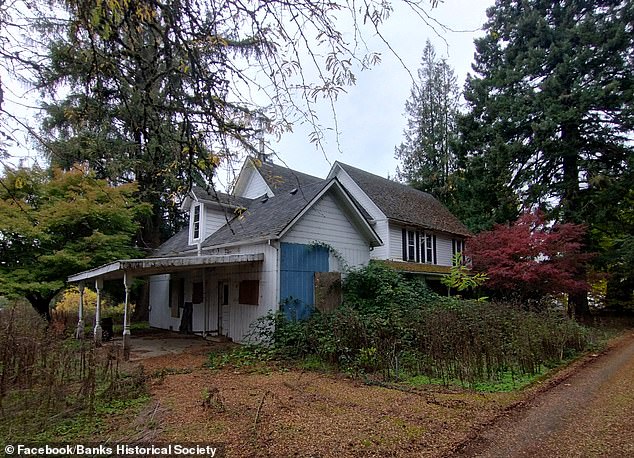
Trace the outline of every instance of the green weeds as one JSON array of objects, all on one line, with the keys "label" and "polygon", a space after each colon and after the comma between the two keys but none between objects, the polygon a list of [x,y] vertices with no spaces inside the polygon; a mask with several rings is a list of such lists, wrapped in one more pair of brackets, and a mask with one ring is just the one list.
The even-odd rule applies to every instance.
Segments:
[{"label": "green weeds", "polygon": [[585,328],[557,313],[527,311],[515,305],[461,300],[439,296],[429,290],[420,280],[407,278],[385,267],[372,264],[362,270],[350,273],[346,282],[344,305],[328,313],[315,312],[307,321],[288,320],[282,313],[272,314],[260,320],[254,327],[254,340],[261,342],[260,346],[244,347],[228,356],[214,356],[214,366],[219,361],[237,366],[246,366],[276,358],[290,359],[308,368],[331,368],[356,375],[367,374],[386,381],[421,380],[472,387],[481,390],[503,391],[521,387],[544,372],[544,368],[558,365],[587,348],[591,340]]},{"label": "green weeds", "polygon": [[58,323],[48,324],[29,307],[10,307],[0,311],[0,432],[0,436],[16,441],[36,441],[83,438],[94,438],[105,427],[107,417],[127,414],[148,400],[144,374],[140,372],[129,373],[119,369],[120,355],[117,347],[107,346],[97,349],[91,341],[79,341],[67,338]]}]

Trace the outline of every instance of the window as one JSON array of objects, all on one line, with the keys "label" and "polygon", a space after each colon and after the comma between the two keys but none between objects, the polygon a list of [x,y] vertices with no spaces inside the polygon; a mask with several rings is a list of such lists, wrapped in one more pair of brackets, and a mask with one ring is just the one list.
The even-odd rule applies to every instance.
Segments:
[{"label": "window", "polygon": [[415,231],[407,231],[407,260],[410,261],[416,261],[416,240]]},{"label": "window", "polygon": [[433,243],[432,234],[424,233],[422,237],[421,245],[424,247],[423,250],[424,255],[422,261],[422,262],[427,263],[433,263]]},{"label": "window", "polygon": [[242,280],[239,285],[239,304],[250,305],[259,305],[259,280]]},{"label": "window", "polygon": [[[465,249],[465,241],[460,239],[452,239],[452,257],[455,257],[457,253],[463,253]],[[463,256],[463,263],[464,261],[464,254]]]},{"label": "window", "polygon": [[201,204],[197,204],[194,208],[192,220],[192,240],[196,240],[200,238],[200,230],[201,208]]}]

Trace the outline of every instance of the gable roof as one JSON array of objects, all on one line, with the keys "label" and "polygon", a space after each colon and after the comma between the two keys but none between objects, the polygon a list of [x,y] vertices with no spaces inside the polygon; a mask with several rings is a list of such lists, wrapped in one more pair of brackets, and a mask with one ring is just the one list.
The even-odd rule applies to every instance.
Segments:
[{"label": "gable roof", "polygon": [[[243,215],[236,217],[205,240],[202,245],[203,248],[248,241],[280,237],[290,225],[294,223],[304,212],[310,206],[329,190],[333,188],[338,189],[345,198],[351,199],[338,181],[334,179],[327,182],[322,180],[283,192],[278,191],[273,197],[254,199]],[[381,240],[367,222],[358,208],[350,201],[350,205],[357,211],[359,223],[363,225],[370,238],[375,238],[375,244],[380,244]]]},{"label": "gable roof", "polygon": [[151,257],[166,257],[180,255],[185,251],[192,248],[188,243],[189,239],[189,229],[187,226],[178,232],[178,233],[171,237],[157,248],[151,252]]},{"label": "gable roof", "polygon": [[317,177],[293,170],[283,166],[269,162],[260,162],[255,166],[271,190],[276,194],[279,192],[288,192],[293,189],[306,187],[318,183],[325,184],[327,180]]},{"label": "gable roof", "polygon": [[465,225],[461,222],[440,202],[430,194],[411,187],[370,173],[337,161],[333,167],[341,167],[356,183],[388,218],[402,223],[415,225],[423,228],[465,236],[472,235]]}]

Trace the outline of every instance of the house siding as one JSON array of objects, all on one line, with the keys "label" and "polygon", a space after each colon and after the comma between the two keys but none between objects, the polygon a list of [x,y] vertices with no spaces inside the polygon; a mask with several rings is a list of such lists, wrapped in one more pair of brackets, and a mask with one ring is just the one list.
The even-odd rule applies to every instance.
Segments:
[{"label": "house siding", "polygon": [[218,229],[226,224],[228,219],[229,219],[233,216],[230,212],[230,210],[225,210],[213,209],[207,206],[206,205],[205,212],[205,223],[204,238],[206,238],[217,231]]},{"label": "house siding", "polygon": [[[174,274],[157,275],[150,277],[150,326],[163,329],[179,330],[181,318],[172,318],[169,306],[169,290],[170,278],[184,278],[184,302],[191,302],[194,282],[204,282],[203,303],[193,304],[192,317],[192,330],[196,332],[214,334],[218,333],[219,294],[218,287],[220,282],[227,282],[229,286],[229,303],[225,310],[223,334],[237,342],[244,342],[250,332],[250,326],[254,321],[270,312],[278,309],[279,298],[278,289],[278,253],[276,245],[263,243],[227,249],[216,250],[211,254],[235,254],[264,253],[264,262],[224,266],[181,272]],[[239,304],[239,287],[242,280],[259,280],[259,305]]]},{"label": "house siding", "polygon": [[[218,286],[219,282],[227,282],[229,286],[229,305],[225,323],[229,326],[222,330],[224,335],[237,342],[244,342],[249,337],[252,322],[279,308],[278,279],[278,247],[274,244],[263,243],[219,250],[217,254],[235,254],[264,253],[264,261],[260,263],[245,264],[215,268],[207,273],[206,283],[209,295],[206,299],[209,309],[209,321],[207,327],[209,332],[218,331],[218,316],[219,310],[218,303],[219,295]],[[259,305],[254,305],[239,304],[239,285],[242,280],[259,280]]]},{"label": "house siding", "polygon": [[402,226],[394,224],[389,224],[390,242],[389,249],[389,253],[385,259],[396,260],[403,260],[402,241]]},{"label": "house siding", "polygon": [[391,235],[389,231],[389,224],[387,219],[383,219],[381,220],[377,220],[374,226],[374,229],[383,242],[383,245],[374,248],[370,253],[371,259],[384,259],[388,258],[389,254],[389,246],[391,239]]},{"label": "house siding", "polygon": [[253,199],[261,196],[267,193],[273,195],[265,180],[257,170],[251,169],[249,175],[245,184],[244,184],[242,193],[239,195],[242,197]]},{"label": "house siding", "polygon": [[437,265],[452,266],[452,237],[448,235],[444,234],[437,234],[436,238],[437,260]]},{"label": "house siding", "polygon": [[[360,235],[359,231],[346,215],[332,195],[326,194],[301,218],[283,238],[282,242],[300,244],[311,244],[315,242],[326,243],[336,251],[337,256],[341,256],[348,267],[366,266],[370,259],[369,242]],[[347,267],[337,262],[330,265],[329,271],[339,271]]]}]

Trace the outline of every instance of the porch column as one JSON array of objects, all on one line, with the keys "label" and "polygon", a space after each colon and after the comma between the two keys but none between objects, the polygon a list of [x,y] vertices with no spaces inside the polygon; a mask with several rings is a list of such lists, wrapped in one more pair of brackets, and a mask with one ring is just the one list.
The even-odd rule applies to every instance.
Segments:
[{"label": "porch column", "polygon": [[101,317],[101,291],[103,288],[103,279],[98,277],[95,281],[96,299],[95,323],[94,332],[94,338],[96,346],[101,346],[102,342],[102,328],[100,323]]},{"label": "porch column", "polygon": [[131,337],[129,317],[129,300],[130,286],[133,280],[132,276],[129,276],[127,272],[124,272],[124,276],[123,278],[125,291],[124,312],[123,335],[123,350],[124,360],[128,361],[130,356],[131,342]]},{"label": "porch column", "polygon": [[79,294],[78,322],[76,332],[76,339],[84,339],[84,316],[83,312],[84,302],[84,283],[80,282],[78,286]]}]

